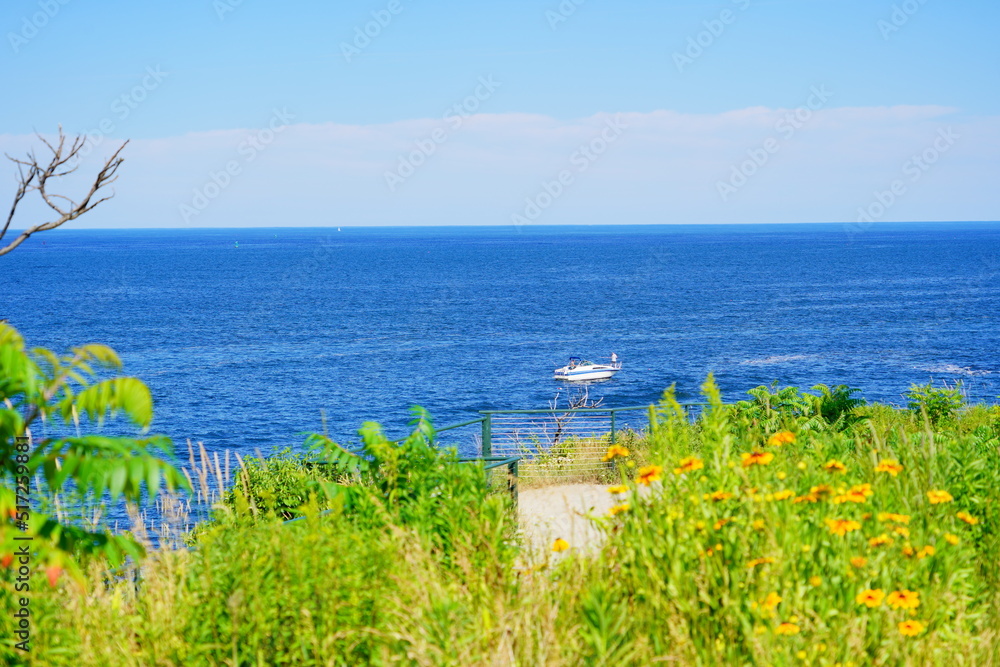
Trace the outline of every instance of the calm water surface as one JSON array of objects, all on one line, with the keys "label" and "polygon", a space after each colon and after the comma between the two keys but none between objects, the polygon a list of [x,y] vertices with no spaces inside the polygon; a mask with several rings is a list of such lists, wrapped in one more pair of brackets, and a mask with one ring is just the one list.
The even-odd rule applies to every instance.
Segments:
[{"label": "calm water surface", "polygon": [[321,410],[335,439],[350,443],[362,420],[383,421],[390,432],[402,432],[412,403],[428,407],[440,425],[466,419],[477,410],[546,407],[560,386],[550,375],[570,354],[602,359],[616,351],[626,368],[615,379],[591,386],[591,396],[616,406],[650,403],[673,382],[683,398],[695,400],[704,375],[714,370],[728,400],[742,399],[747,389],[774,381],[802,386],[845,383],[861,388],[866,398],[897,403],[911,383],[963,381],[972,400],[996,402],[1000,389],[1000,225],[883,226],[853,234],[838,225],[679,227],[484,228],[71,231],[43,234],[0,260],[0,315],[19,328],[31,344],[61,349],[84,342],[106,342],[121,353],[128,372],[148,381],[156,399],[155,431],[203,442],[210,451],[230,448],[245,452],[302,442],[301,432],[321,429]]}]

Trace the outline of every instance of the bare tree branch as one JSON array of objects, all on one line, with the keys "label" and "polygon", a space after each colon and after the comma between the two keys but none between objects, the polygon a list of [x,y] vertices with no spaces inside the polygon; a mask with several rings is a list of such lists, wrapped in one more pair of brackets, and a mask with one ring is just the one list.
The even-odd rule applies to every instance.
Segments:
[{"label": "bare tree branch", "polygon": [[79,135],[67,145],[65,136],[60,125],[58,142],[53,143],[39,134],[38,138],[44,144],[51,154],[47,164],[40,162],[33,151],[27,153],[27,159],[7,158],[16,164],[18,169],[18,187],[6,222],[0,233],[0,241],[5,237],[21,201],[29,192],[37,191],[46,205],[56,213],[57,217],[51,221],[38,224],[25,230],[5,247],[0,247],[0,256],[9,253],[35,233],[54,229],[81,216],[114,196],[114,192],[95,198],[101,190],[117,181],[117,171],[124,159],[120,156],[128,141],[121,144],[105,162],[83,199],[78,202],[65,195],[50,192],[48,188],[55,180],[73,173],[79,168],[80,153],[86,144],[86,136]]}]

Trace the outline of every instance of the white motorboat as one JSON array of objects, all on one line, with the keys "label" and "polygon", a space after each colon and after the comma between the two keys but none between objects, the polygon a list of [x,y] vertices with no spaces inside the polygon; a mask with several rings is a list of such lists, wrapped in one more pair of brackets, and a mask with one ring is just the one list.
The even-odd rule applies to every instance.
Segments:
[{"label": "white motorboat", "polygon": [[621,369],[621,363],[617,361],[616,355],[612,355],[612,361],[608,364],[599,364],[576,357],[571,357],[567,365],[555,370],[553,379],[569,381],[598,380],[610,378]]}]

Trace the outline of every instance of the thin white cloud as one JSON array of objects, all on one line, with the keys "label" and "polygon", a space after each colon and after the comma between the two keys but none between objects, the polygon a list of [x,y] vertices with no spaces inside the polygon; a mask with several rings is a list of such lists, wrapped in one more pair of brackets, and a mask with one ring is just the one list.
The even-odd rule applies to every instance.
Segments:
[{"label": "thin white cloud", "polygon": [[[896,180],[905,180],[906,190],[879,216],[880,221],[1000,219],[1000,195],[992,183],[1000,163],[1000,117],[965,118],[949,107],[931,106],[819,108],[795,119],[796,110],[756,107],[719,114],[683,114],[666,110],[643,113],[603,113],[587,118],[565,121],[534,114],[481,114],[462,119],[419,119],[379,125],[291,124],[271,136],[256,129],[226,130],[131,142],[115,199],[75,225],[181,227],[198,226],[509,224],[516,214],[534,224],[601,223],[848,222]],[[938,135],[949,129],[956,138],[915,181],[904,172],[908,160],[934,148]],[[17,155],[38,142],[31,137],[0,135],[0,150]],[[600,140],[613,135],[615,123],[624,126],[611,142]],[[528,219],[532,202],[540,203],[538,215]],[[734,170],[753,171],[742,183]],[[569,183],[558,187],[560,173],[569,174]],[[581,152],[590,143],[600,155]],[[105,154],[110,138],[93,155]],[[13,192],[11,179],[0,196]],[[755,156],[762,165],[746,166]]]}]

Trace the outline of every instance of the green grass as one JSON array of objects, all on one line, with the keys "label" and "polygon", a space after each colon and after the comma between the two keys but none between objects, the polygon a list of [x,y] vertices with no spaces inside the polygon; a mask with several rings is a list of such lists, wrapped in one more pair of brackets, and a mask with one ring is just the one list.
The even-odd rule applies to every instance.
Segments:
[{"label": "green grass", "polygon": [[[965,405],[934,424],[923,411],[860,404],[820,411],[808,396],[777,408],[763,395],[743,405],[723,406],[711,381],[705,395],[713,405],[692,425],[668,391],[645,432],[629,442],[630,456],[606,468],[599,481],[625,484],[627,511],[599,519],[607,540],[598,552],[554,552],[540,562],[525,560],[506,493],[484,491],[482,469],[427,447],[428,427],[421,421],[408,441],[393,446],[368,424],[365,439],[374,458],[364,469],[337,468],[339,474],[309,477],[309,467],[286,457],[275,463],[255,462],[253,489],[236,487],[214,521],[197,532],[192,550],[158,550],[141,565],[141,583],[106,576],[99,561],[92,562],[83,592],[64,579],[52,588],[41,574],[32,581],[33,665],[651,665],[999,665],[1000,656],[1000,408]],[[881,603],[871,608],[855,600],[865,590],[916,591],[921,602],[912,612]],[[306,491],[301,522],[282,524],[288,493]],[[3,578],[0,607],[12,608],[10,573]],[[764,464],[744,465],[744,456],[755,451],[772,455]],[[2,639],[0,660],[22,660]],[[899,631],[906,621],[920,622],[916,637]],[[793,442],[766,444],[778,432],[792,433]],[[838,535],[835,521],[856,522],[857,528]],[[902,466],[895,476],[878,468],[889,460]],[[0,637],[8,637],[10,614],[0,617]],[[939,489],[954,499],[933,504]]]}]

